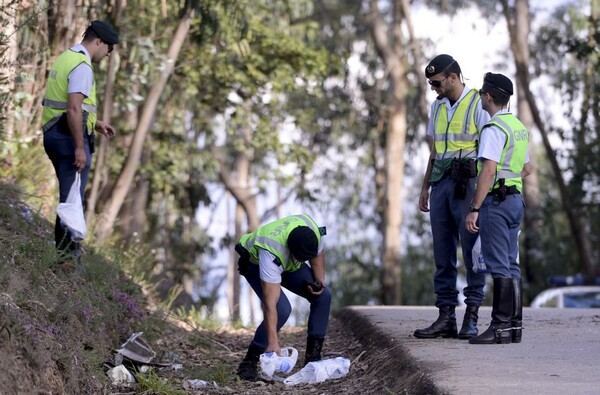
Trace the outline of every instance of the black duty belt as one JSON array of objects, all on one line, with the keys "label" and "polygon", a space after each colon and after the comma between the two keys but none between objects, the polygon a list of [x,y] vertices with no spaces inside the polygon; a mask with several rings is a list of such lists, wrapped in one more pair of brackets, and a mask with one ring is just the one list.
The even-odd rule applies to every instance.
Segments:
[{"label": "black duty belt", "polygon": [[504,188],[506,192],[503,192],[501,188],[497,188],[488,193],[487,196],[493,196],[495,197],[505,195],[509,195],[520,194],[520,192],[517,188],[516,186],[509,186]]}]

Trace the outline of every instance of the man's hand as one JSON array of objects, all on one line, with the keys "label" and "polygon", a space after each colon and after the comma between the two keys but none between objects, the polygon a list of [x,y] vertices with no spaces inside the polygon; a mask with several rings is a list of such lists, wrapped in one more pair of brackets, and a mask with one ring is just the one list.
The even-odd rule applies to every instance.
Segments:
[{"label": "man's hand", "polygon": [[309,293],[313,295],[320,295],[323,291],[325,287],[321,282],[315,280],[315,282],[308,282],[306,283]]},{"label": "man's hand", "polygon": [[73,164],[77,171],[80,172],[84,170],[87,164],[87,158],[83,147],[77,147],[75,150],[74,155],[75,159]]},{"label": "man's hand", "polygon": [[467,214],[465,221],[465,228],[471,233],[476,233],[480,230],[477,224],[478,214],[477,212],[471,212]]},{"label": "man's hand", "polygon": [[427,189],[422,189],[421,192],[419,200],[419,207],[420,211],[425,212],[429,212],[430,210],[428,205],[429,195],[429,190]]},{"label": "man's hand", "polygon": [[115,131],[113,127],[109,124],[103,121],[99,120],[97,120],[95,127],[95,131],[96,131],[101,134],[110,139],[112,139],[115,135]]}]

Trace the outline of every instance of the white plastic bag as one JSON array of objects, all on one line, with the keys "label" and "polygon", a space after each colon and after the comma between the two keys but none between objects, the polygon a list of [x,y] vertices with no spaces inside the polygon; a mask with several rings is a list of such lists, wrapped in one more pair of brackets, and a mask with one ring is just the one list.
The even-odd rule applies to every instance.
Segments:
[{"label": "white plastic bag", "polygon": [[478,236],[472,250],[472,255],[473,271],[476,273],[484,274],[489,272],[485,263],[483,256],[481,252],[481,238],[478,234]]},{"label": "white plastic bag", "polygon": [[107,371],[107,375],[111,378],[112,385],[128,385],[135,382],[134,376],[126,369],[124,365],[119,365]]},{"label": "white plastic bag", "polygon": [[336,358],[318,361],[309,363],[299,371],[284,380],[284,384],[288,385],[305,384],[313,384],[322,382],[327,380],[340,378],[348,374],[350,366],[350,360],[342,357],[336,357]]},{"label": "white plastic bag", "polygon": [[57,204],[57,214],[60,219],[62,224],[70,231],[71,239],[75,242],[84,241],[87,231],[80,191],[81,183],[81,177],[79,172],[77,171],[75,179],[70,189],[66,202]]},{"label": "white plastic bag", "polygon": [[277,372],[280,373],[289,374],[295,366],[298,356],[298,351],[292,347],[281,348],[281,356],[278,356],[275,352],[264,353],[260,355],[260,366],[263,379],[271,380],[273,379],[282,381],[278,377],[273,375]]}]

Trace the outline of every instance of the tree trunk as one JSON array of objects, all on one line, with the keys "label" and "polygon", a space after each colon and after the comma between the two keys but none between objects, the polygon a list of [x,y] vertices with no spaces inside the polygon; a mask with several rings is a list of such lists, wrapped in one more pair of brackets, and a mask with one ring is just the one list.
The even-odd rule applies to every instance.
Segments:
[{"label": "tree trunk", "polygon": [[237,269],[238,254],[235,252],[234,247],[237,243],[243,234],[243,225],[245,214],[241,206],[236,203],[235,206],[235,215],[234,222],[235,226],[234,237],[234,242],[230,249],[230,264],[227,271],[228,275],[228,298],[231,321],[233,323],[239,322],[241,318],[240,313],[240,275]]},{"label": "tree trunk", "polygon": [[[90,223],[94,214],[96,209],[96,205],[102,184],[106,182],[102,176],[107,174],[101,170],[104,170],[108,144],[108,138],[100,134],[98,151],[95,158],[94,171],[92,174],[92,183],[91,188],[86,200],[86,222]],[[102,99],[103,106],[102,109],[102,120],[110,124],[112,117],[112,111],[114,95],[114,83],[117,70],[117,54],[115,53],[109,57],[106,82]],[[115,11],[115,26],[119,26],[121,19],[121,15],[124,7],[121,3],[121,1],[117,1]]]},{"label": "tree trunk", "polygon": [[398,304],[402,303],[400,244],[400,231],[402,223],[402,187],[404,179],[404,152],[407,130],[407,118],[406,105],[407,95],[406,88],[408,84],[405,66],[407,62],[402,31],[403,11],[409,11],[403,9],[402,0],[395,0],[393,4],[393,18],[390,25],[386,25],[378,9],[378,0],[370,0],[370,19],[371,31],[376,50],[383,61],[389,73],[391,84],[388,103],[387,126],[385,142],[385,161],[384,166],[385,182],[385,190],[384,211],[382,229],[383,237],[381,282],[383,290],[382,297],[382,303],[386,305]]},{"label": "tree trunk", "polygon": [[13,140],[14,134],[14,105],[15,79],[17,64],[18,51],[17,35],[18,13],[18,2],[14,0],[0,0],[0,8],[2,13],[0,21],[3,27],[3,39],[0,43],[0,94],[7,99],[1,103],[2,107],[2,112],[0,118],[1,125],[0,129],[3,139],[9,142]]},{"label": "tree trunk", "polygon": [[[554,151],[550,143],[544,122],[543,122],[533,94],[530,88],[530,79],[528,70],[524,59],[516,59],[517,69],[517,78],[523,89],[527,101],[531,110],[534,121],[540,132],[545,150],[557,183],[562,205],[570,225],[571,233],[579,255],[581,264],[582,272],[585,276],[590,276],[593,272],[592,255],[590,241],[587,234],[585,224],[581,214],[574,209],[574,204],[568,191],[561,169],[559,165]],[[510,21],[510,9],[507,0],[501,0],[506,18]],[[511,37],[511,43],[516,42],[512,38],[514,33],[514,29],[511,24],[508,24],[509,30]],[[515,58],[521,55],[520,51],[513,51]]]},{"label": "tree trunk", "polygon": [[152,87],[145,102],[140,119],[134,134],[134,138],[129,150],[125,165],[122,169],[105,209],[99,219],[96,234],[96,241],[101,245],[109,235],[117,219],[117,215],[130,188],[139,165],[145,139],[150,130],[152,121],[162,92],[172,72],[177,58],[189,30],[194,11],[188,8],[179,22],[169,49],[163,71],[158,80]]},{"label": "tree trunk", "polygon": [[[533,165],[533,172],[524,179],[524,198],[527,207],[524,214],[524,247],[521,251],[520,258],[520,264],[529,283],[542,283],[544,279],[540,279],[538,268],[543,265],[544,255],[540,232],[542,226],[541,217],[538,170],[535,150],[529,149],[530,161]],[[530,14],[528,0],[516,0],[514,10],[506,10],[504,14],[507,23],[516,70],[528,70],[530,57],[528,38],[530,30]],[[526,99],[526,90],[521,79],[517,78],[516,85],[519,93],[517,102],[519,118],[531,132],[534,123],[532,112]],[[533,147],[532,141],[529,147]]]},{"label": "tree trunk", "polygon": [[49,47],[51,51],[51,65],[55,58],[68,48],[81,41],[81,37],[87,26],[88,22],[84,10],[89,7],[86,0],[58,0],[53,2],[51,7],[47,8]]}]

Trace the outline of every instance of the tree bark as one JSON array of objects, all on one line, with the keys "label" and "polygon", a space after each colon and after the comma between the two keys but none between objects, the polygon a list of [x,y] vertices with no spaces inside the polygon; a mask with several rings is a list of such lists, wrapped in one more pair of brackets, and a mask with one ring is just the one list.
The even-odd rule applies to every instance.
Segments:
[{"label": "tree bark", "polygon": [[[524,248],[521,249],[520,264],[529,283],[541,283],[545,280],[540,278],[538,269],[543,263],[544,255],[540,231],[542,227],[540,203],[538,168],[536,164],[536,150],[530,149],[529,154],[533,169],[532,173],[524,179],[524,198],[527,207],[524,214]],[[528,38],[530,31],[530,13],[528,0],[516,0],[514,9],[505,9],[504,15],[507,23],[516,70],[528,70],[530,57]],[[518,117],[528,129],[532,132],[534,123],[532,112],[526,97],[522,79],[517,78],[516,84],[519,94],[517,99]],[[530,148],[533,146],[530,134]],[[508,7],[504,1],[503,6]]]},{"label": "tree bark", "polygon": [[408,84],[405,64],[407,63],[402,30],[403,13],[402,0],[394,0],[393,5],[393,19],[390,25],[386,26],[378,8],[378,0],[370,0],[370,15],[369,19],[372,36],[376,50],[386,67],[391,81],[388,103],[387,126],[385,141],[385,159],[384,170],[385,178],[384,211],[382,227],[383,238],[381,279],[382,283],[382,303],[386,305],[397,305],[402,303],[402,278],[400,248],[400,231],[402,223],[402,187],[404,179],[404,151],[407,131],[406,88]]},{"label": "tree bark", "polygon": [[[99,146],[95,161],[91,188],[86,200],[86,222],[90,224],[96,209],[96,205],[102,184],[106,182],[102,177],[107,173],[102,171],[104,169],[109,139],[101,134],[99,137]],[[102,120],[110,124],[112,117],[112,110],[114,98],[114,87],[115,77],[117,70],[117,61],[118,52],[113,54],[109,57],[106,82],[104,90],[104,95],[101,99],[103,104],[102,111]],[[117,1],[116,4],[114,21],[115,26],[119,26],[124,6],[121,1]]]},{"label": "tree bark", "polygon": [[235,245],[239,240],[243,234],[243,225],[245,213],[241,206],[237,203],[235,204],[234,231],[234,242],[230,249],[230,264],[227,271],[228,275],[228,295],[229,307],[231,319],[231,323],[239,322],[241,318],[240,313],[240,275],[237,269],[237,265],[238,255],[234,248]]},{"label": "tree bark", "polygon": [[[579,255],[581,264],[582,272],[585,276],[589,276],[593,274],[592,254],[591,244],[586,231],[585,223],[581,214],[574,209],[574,204],[568,190],[554,151],[550,143],[544,122],[543,122],[533,94],[530,88],[530,81],[529,72],[526,66],[524,59],[516,59],[517,69],[517,79],[523,88],[526,99],[532,112],[533,119],[541,134],[542,139],[558,188],[564,210],[570,225],[571,233]],[[505,17],[509,20],[510,18],[508,0],[501,0]],[[509,23],[509,33],[511,36],[511,45],[517,41],[513,39],[514,30]],[[522,56],[520,51],[513,51],[515,58]]]},{"label": "tree bark", "polygon": [[19,51],[17,40],[18,10],[18,2],[15,0],[0,0],[0,6],[2,13],[1,18],[4,41],[0,41],[0,54],[2,57],[0,60],[0,93],[7,99],[1,103],[2,107],[2,114],[0,118],[1,125],[0,132],[3,136],[3,140],[10,142],[14,136],[14,118],[13,114],[14,108],[15,78],[17,66],[17,59]]},{"label": "tree bark", "polygon": [[145,139],[151,127],[151,123],[154,117],[161,94],[174,68],[175,62],[188,33],[194,13],[193,9],[188,8],[184,13],[177,27],[168,51],[164,68],[158,80],[152,87],[145,102],[124,167],[123,167],[103,213],[99,217],[96,233],[96,242],[102,244],[110,234],[117,218],[118,213],[130,188],[139,165]]}]

